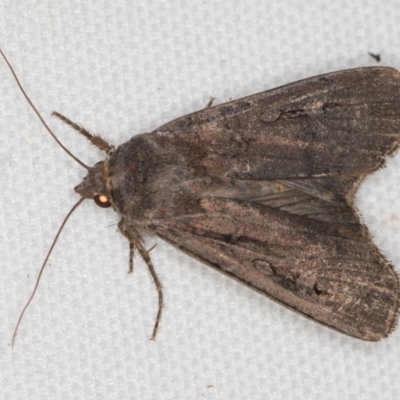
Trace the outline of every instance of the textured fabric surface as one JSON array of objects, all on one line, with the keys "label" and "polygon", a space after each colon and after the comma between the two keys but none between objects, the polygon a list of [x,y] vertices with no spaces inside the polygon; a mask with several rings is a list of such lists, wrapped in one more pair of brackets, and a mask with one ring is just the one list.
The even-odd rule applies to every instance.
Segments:
[{"label": "textured fabric surface", "polygon": [[[300,317],[184,255],[156,238],[148,238],[148,246],[158,243],[151,256],[164,287],[166,307],[156,343],[149,340],[157,308],[156,292],[142,260],[136,259],[134,276],[128,274],[128,243],[116,231],[118,219],[111,210],[101,210],[88,201],[77,210],[65,228],[46,269],[37,294],[22,323],[14,349],[10,346],[12,332],[19,314],[32,289],[39,268],[63,217],[78,198],[72,190],[86,172],[59,149],[22,97],[5,63],[0,59],[1,92],[0,105],[1,230],[0,339],[0,399],[394,399],[400,396],[400,328],[380,343],[366,343],[339,334]],[[363,66],[379,65],[367,52],[381,53],[381,64],[400,68],[400,1],[317,1],[261,0],[232,1],[125,0],[116,2],[87,0],[60,2],[0,0],[0,45],[9,58],[31,99],[65,145],[87,164],[92,165],[104,156],[49,114],[55,109],[115,144],[121,144],[135,134],[151,130],[172,119],[204,107],[211,95],[220,103],[321,73]],[[400,272],[400,155],[389,160],[388,167],[366,180],[357,195],[358,204],[378,246]]]}]

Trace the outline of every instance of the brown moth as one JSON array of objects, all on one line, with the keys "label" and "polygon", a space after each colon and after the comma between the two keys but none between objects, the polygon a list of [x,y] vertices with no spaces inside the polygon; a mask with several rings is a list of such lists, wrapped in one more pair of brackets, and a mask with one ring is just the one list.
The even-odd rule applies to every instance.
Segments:
[{"label": "brown moth", "polygon": [[372,242],[366,226],[362,223],[353,202],[355,191],[366,176],[384,165],[383,158],[396,150],[400,141],[400,73],[393,68],[375,67],[341,71],[310,78],[275,89],[195,112],[168,123],[152,132],[138,135],[116,148],[56,113],[56,115],[88,138],[107,153],[107,158],[88,169],[88,174],[74,190],[84,199],[94,199],[97,204],[104,207],[110,206],[122,217],[118,229],[130,242],[130,272],[134,253],[138,252],[149,268],[159,294],[159,308],[152,336],[155,339],[163,305],[162,288],[142,239],[144,235],[155,234],[182,251],[277,302],[314,321],[340,332],[363,340],[374,341],[387,337],[395,327],[399,309],[399,278],[391,265]]}]

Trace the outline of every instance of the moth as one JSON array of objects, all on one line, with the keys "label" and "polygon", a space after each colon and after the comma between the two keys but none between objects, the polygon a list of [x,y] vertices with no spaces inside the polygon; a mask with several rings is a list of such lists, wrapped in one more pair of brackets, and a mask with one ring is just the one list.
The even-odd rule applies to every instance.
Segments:
[{"label": "moth", "polygon": [[400,140],[400,72],[388,67],[370,67],[328,73],[186,115],[162,126],[152,132],[137,135],[117,148],[59,114],[55,114],[106,153],[106,158],[91,167],[81,163],[87,170],[87,177],[74,189],[81,197],[75,207],[84,199],[93,199],[100,207],[112,207],[120,217],[119,230],[130,243],[129,272],[133,272],[133,258],[136,251],[148,266],[158,292],[159,308],[151,339],[155,339],[163,307],[162,288],[143,240],[144,235],[156,235],[185,253],[303,316],[344,334],[368,341],[375,341],[387,337],[396,325],[399,309],[399,276],[374,244],[354,205],[354,194],[365,177],[384,166],[384,159],[398,148]]}]

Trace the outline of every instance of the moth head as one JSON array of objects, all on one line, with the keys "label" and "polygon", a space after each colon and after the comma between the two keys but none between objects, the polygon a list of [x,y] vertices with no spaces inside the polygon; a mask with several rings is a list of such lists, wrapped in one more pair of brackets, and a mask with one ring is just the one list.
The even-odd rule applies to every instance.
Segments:
[{"label": "moth head", "polygon": [[105,161],[101,161],[96,164],[91,168],[88,169],[88,173],[81,183],[73,189],[85,199],[93,199],[95,203],[99,206],[103,208],[107,208],[112,205],[111,200],[110,194],[106,186],[105,173]]}]

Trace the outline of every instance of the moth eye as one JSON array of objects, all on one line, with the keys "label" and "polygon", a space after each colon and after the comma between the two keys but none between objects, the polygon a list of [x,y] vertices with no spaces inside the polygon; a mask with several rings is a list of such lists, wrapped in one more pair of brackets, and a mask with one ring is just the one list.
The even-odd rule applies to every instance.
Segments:
[{"label": "moth eye", "polygon": [[101,195],[96,195],[93,199],[97,206],[104,208],[107,208],[111,206],[111,204],[107,196],[100,194]]}]

